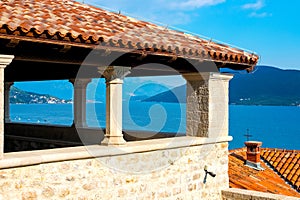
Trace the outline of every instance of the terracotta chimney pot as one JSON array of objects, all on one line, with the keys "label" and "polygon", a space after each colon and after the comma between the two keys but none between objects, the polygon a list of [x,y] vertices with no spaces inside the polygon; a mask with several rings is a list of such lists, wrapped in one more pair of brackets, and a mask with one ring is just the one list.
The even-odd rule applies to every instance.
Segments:
[{"label": "terracotta chimney pot", "polygon": [[247,149],[246,155],[247,155],[245,164],[250,167],[254,168],[258,170],[262,170],[264,168],[261,168],[260,163],[260,148],[262,144],[262,142],[258,141],[248,141],[244,143],[246,145]]}]

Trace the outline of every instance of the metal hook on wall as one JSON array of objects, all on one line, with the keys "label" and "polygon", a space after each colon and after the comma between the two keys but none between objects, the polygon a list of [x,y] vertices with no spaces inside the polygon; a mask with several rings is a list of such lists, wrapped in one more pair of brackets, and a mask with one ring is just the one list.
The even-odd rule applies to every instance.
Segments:
[{"label": "metal hook on wall", "polygon": [[216,174],[210,171],[208,171],[208,168],[205,164],[204,170],[205,172],[205,176],[203,182],[205,184],[207,180],[207,174],[208,174],[213,177],[217,176],[216,175]]}]

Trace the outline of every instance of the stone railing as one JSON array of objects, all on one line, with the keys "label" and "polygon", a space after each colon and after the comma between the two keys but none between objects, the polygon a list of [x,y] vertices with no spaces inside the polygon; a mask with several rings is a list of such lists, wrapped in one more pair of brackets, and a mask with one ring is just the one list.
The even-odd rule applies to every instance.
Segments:
[{"label": "stone railing", "polygon": [[[228,182],[228,141],[233,140],[229,136],[217,138],[179,137],[128,142],[124,145],[116,146],[94,145],[31,151],[25,151],[6,153],[0,163],[0,199],[54,199],[58,200],[73,199],[112,199],[116,200],[133,199],[150,199],[157,200],[184,199],[222,200],[221,191],[229,187]],[[216,175],[207,174],[206,169],[210,172]]]},{"label": "stone railing", "polygon": [[[76,128],[73,126],[49,125],[18,123],[5,123],[5,152],[10,152],[25,151],[58,148],[75,146],[88,145],[100,144],[104,137],[105,129],[89,127],[80,128]],[[132,131],[124,130],[123,133],[124,139],[127,141],[137,141],[154,139],[165,138],[170,138],[178,136],[184,136],[183,134],[169,133],[158,133],[143,131]]]}]

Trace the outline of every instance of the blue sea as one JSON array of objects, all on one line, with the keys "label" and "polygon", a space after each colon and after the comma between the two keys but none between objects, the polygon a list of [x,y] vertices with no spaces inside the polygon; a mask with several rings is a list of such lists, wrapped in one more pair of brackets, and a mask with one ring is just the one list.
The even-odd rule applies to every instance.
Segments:
[{"label": "blue sea", "polygon": [[[294,149],[300,150],[300,107],[290,106],[251,106],[229,105],[229,135],[233,136],[233,140],[229,144],[229,149],[244,147],[244,143],[247,139],[245,134],[253,135],[249,140],[258,140],[263,142],[263,147],[275,148]],[[128,130],[137,130],[161,132],[174,132],[180,135],[185,134],[186,123],[185,118],[185,114],[186,108],[185,104],[169,103],[164,103],[142,102],[135,101],[127,102],[123,102],[123,129]],[[73,104],[11,104],[10,109],[11,121],[16,122],[21,122],[43,124],[65,125],[70,126],[73,120]],[[87,106],[87,123],[89,127],[105,127],[105,104],[101,103],[89,103]]]}]

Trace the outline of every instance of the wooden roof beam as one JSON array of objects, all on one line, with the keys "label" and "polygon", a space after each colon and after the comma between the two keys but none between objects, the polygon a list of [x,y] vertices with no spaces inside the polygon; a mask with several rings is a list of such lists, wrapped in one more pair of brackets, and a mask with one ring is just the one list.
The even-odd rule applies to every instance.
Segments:
[{"label": "wooden roof beam", "polygon": [[14,48],[18,45],[20,40],[16,39],[10,39],[9,43],[5,45],[7,46],[5,47]]},{"label": "wooden roof beam", "polygon": [[62,50],[61,48],[59,52],[65,53],[69,51],[72,47],[71,45],[63,45],[63,46]]}]

